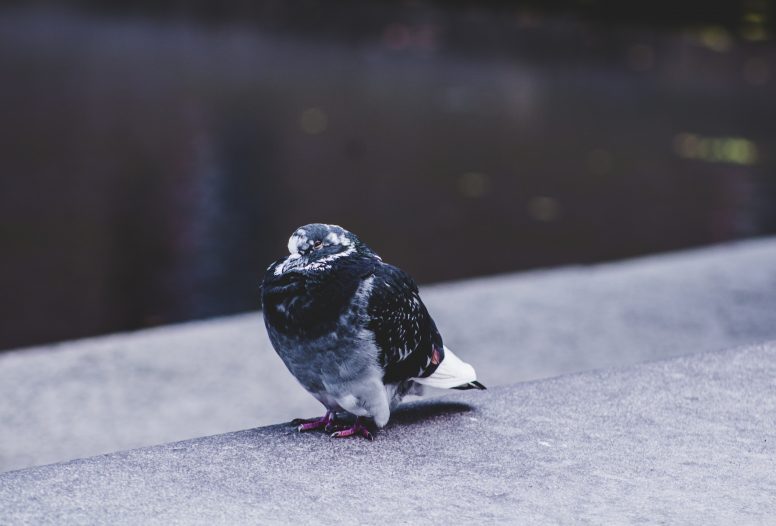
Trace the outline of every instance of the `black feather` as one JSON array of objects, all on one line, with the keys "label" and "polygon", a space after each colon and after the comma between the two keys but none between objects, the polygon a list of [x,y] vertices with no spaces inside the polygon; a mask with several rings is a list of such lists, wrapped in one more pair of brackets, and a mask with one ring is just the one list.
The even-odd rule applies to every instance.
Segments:
[{"label": "black feather", "polygon": [[461,385],[459,386],[453,387],[453,389],[460,390],[467,390],[474,389],[485,390],[487,389],[484,385],[477,381],[473,381],[466,384]]},{"label": "black feather", "polygon": [[[379,350],[380,363],[384,370],[384,383],[395,383],[416,377],[426,377],[434,373],[444,355],[443,340],[425,306],[419,297],[418,288],[410,276],[398,268],[381,262],[375,266],[373,285],[367,310],[369,321],[368,327],[375,335],[375,340]],[[433,360],[435,349],[437,353],[437,360]]]}]

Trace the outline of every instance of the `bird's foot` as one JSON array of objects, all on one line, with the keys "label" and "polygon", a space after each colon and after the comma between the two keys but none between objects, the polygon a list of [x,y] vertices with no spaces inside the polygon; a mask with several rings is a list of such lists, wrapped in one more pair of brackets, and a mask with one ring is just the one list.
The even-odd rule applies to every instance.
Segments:
[{"label": "bird's foot", "polygon": [[361,422],[360,418],[357,418],[351,426],[343,426],[331,435],[332,438],[344,438],[352,436],[361,436],[369,440],[374,440],[374,437],[371,431]]},{"label": "bird's foot", "polygon": [[300,432],[324,428],[323,429],[328,432],[334,428],[335,417],[333,412],[329,411],[321,417],[310,419],[296,419],[292,420],[291,424],[298,427],[297,428]]}]

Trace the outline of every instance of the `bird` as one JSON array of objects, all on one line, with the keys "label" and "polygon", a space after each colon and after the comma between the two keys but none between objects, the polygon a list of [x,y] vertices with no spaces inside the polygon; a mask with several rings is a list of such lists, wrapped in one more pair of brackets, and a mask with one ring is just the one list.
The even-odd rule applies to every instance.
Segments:
[{"label": "bird", "polygon": [[421,394],[425,386],[449,389],[486,389],[477,379],[475,370],[446,347],[434,321],[420,297],[417,285],[407,273],[387,263],[354,234],[338,225],[315,223],[297,227],[288,240],[288,255],[280,258],[267,268],[261,287],[261,302],[264,321],[272,346],[291,373],[305,389],[326,408],[324,417],[292,421],[299,431],[323,429],[336,438],[360,436],[373,441],[375,432],[387,424],[391,413],[407,394]]}]

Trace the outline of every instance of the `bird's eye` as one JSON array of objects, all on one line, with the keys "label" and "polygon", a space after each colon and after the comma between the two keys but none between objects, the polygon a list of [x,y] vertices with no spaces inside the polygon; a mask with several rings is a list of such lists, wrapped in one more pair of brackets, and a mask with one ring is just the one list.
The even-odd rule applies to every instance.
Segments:
[{"label": "bird's eye", "polygon": [[322,241],[318,240],[316,240],[313,244],[313,249],[317,250],[321,248],[322,248],[323,244]]}]

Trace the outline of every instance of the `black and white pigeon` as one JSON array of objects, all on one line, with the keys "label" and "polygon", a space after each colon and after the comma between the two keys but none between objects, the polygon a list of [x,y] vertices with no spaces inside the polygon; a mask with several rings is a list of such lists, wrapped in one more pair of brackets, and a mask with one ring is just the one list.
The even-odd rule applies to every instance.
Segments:
[{"label": "black and white pigeon", "polygon": [[[361,436],[372,439],[369,420],[378,428],[385,426],[392,411],[407,393],[420,393],[422,386],[458,389],[486,389],[477,380],[474,368],[460,359],[448,349],[420,297],[416,285],[410,276],[398,268],[386,263],[354,234],[336,225],[310,224],[297,229],[288,240],[289,255],[273,263],[267,270],[262,286],[262,306],[265,323],[272,345],[290,371],[308,392],[325,406],[326,414],[320,418],[294,421],[300,431],[323,428],[334,437]],[[339,426],[335,418],[344,412],[354,415],[356,421]]]}]

